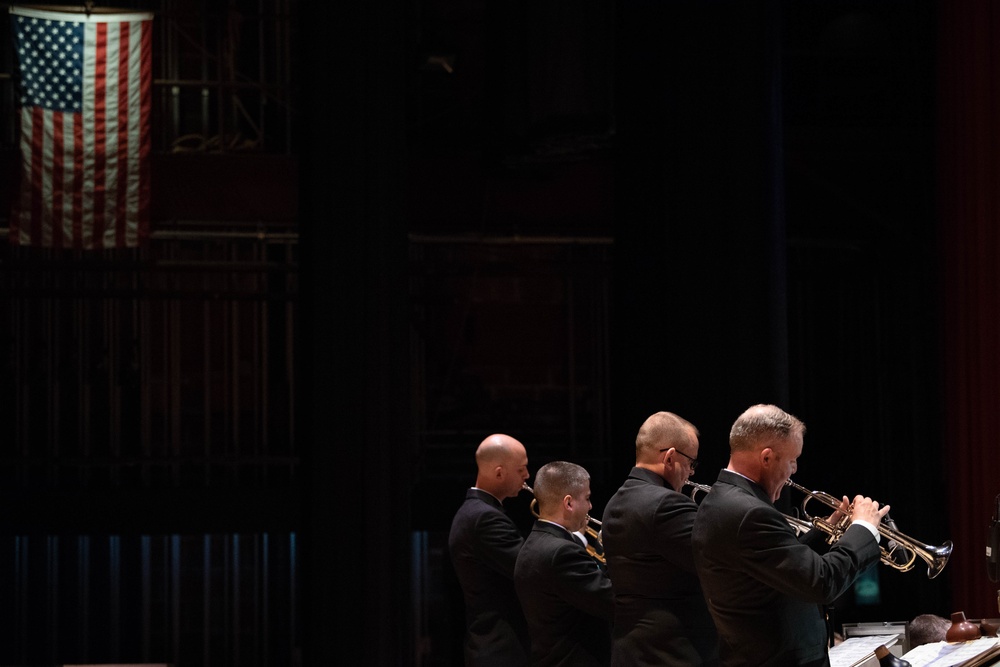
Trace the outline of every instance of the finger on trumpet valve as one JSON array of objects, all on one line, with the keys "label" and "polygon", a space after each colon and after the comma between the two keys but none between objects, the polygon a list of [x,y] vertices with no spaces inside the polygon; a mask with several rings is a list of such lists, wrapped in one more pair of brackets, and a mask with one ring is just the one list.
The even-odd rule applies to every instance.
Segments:
[{"label": "finger on trumpet valve", "polygon": [[[949,540],[938,546],[923,544],[897,530],[894,522],[890,519],[886,520],[890,506],[886,504],[881,506],[870,499],[860,495],[855,498],[855,504],[860,503],[863,516],[876,526],[877,531],[886,541],[880,548],[880,559],[882,563],[902,572],[912,569],[919,557],[928,566],[927,576],[932,579],[939,575],[946,565],[953,550],[953,543]],[[830,544],[836,542],[850,525],[854,509],[852,503],[848,515],[838,522],[816,518],[809,515],[805,508],[809,500],[816,500],[835,510],[834,515],[841,511],[842,503],[846,502],[846,497],[842,500],[838,500],[831,495],[823,492],[809,490],[788,479],[785,484],[801,492],[806,496],[801,505],[801,512],[814,527],[828,533]]]}]

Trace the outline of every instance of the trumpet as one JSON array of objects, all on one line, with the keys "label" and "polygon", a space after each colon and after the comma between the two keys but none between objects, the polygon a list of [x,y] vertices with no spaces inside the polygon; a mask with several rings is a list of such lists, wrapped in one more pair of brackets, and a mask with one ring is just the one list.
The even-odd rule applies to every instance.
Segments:
[{"label": "trumpet", "polygon": [[[795,530],[798,535],[804,534],[814,527],[812,523],[786,514],[785,517],[788,524]],[[687,480],[683,485],[693,487],[689,494],[690,498],[696,502],[698,502],[697,493],[707,493],[712,489],[711,485],[705,485]]]},{"label": "trumpet", "polygon": [[[587,515],[587,524],[584,530],[587,540],[586,550],[589,555],[603,565],[607,564],[603,551],[603,545],[600,531],[602,526],[602,521]],[[527,483],[523,483],[521,488],[532,494],[533,497],[530,506],[531,514],[537,518],[539,517],[537,498],[534,498],[534,491]]]},{"label": "trumpet", "polygon": [[690,486],[692,489],[689,494],[690,498],[696,502],[698,500],[696,496],[699,492],[707,494],[711,489],[711,485],[701,484],[687,480],[683,483],[685,487]]},{"label": "trumpet", "polygon": [[[926,545],[896,530],[894,522],[885,518],[876,527],[880,535],[886,539],[886,546],[880,546],[880,559],[883,564],[902,572],[908,571],[913,568],[918,557],[928,565],[927,576],[932,579],[939,575],[949,560],[953,547],[952,541],[948,540],[939,546]],[[788,479],[784,484],[806,495],[800,508],[802,513],[812,526],[827,533],[830,545],[837,541],[850,524],[850,515],[845,516],[838,522],[810,516],[805,507],[811,500],[815,500],[836,511],[840,510],[841,500],[827,493],[809,490]]]}]

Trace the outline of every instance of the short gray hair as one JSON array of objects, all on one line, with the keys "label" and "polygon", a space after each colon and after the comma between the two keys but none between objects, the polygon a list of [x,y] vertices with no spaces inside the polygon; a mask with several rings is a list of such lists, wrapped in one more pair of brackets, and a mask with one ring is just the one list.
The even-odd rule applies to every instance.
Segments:
[{"label": "short gray hair", "polygon": [[776,440],[786,440],[796,435],[804,435],[806,428],[804,423],[796,417],[774,405],[766,404],[759,404],[751,407],[738,417],[732,427],[729,440],[731,452],[746,451],[754,451],[760,444]]}]

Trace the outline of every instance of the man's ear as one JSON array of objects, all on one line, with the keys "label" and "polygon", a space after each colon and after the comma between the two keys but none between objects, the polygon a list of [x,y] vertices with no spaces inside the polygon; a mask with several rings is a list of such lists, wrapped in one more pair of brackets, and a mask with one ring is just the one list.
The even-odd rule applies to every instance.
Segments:
[{"label": "man's ear", "polygon": [[562,500],[564,509],[570,511],[572,510],[574,501],[572,495],[566,494]]},{"label": "man's ear", "polygon": [[769,465],[774,457],[774,452],[771,447],[767,447],[762,449],[760,453],[760,462],[764,465]]}]

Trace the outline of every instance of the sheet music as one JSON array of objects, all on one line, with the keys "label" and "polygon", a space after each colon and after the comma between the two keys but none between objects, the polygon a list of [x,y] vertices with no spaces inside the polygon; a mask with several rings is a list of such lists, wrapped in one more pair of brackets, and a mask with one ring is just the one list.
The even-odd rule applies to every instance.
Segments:
[{"label": "sheet music", "polygon": [[880,646],[890,647],[896,643],[899,635],[874,635],[854,637],[848,639],[830,649],[830,655],[831,667],[852,667],[872,657],[875,650]]},{"label": "sheet music", "polygon": [[959,643],[936,642],[922,645],[913,649],[903,656],[903,659],[911,663],[912,667],[952,667],[973,659],[991,650],[1000,643],[1000,637],[988,637]]}]

